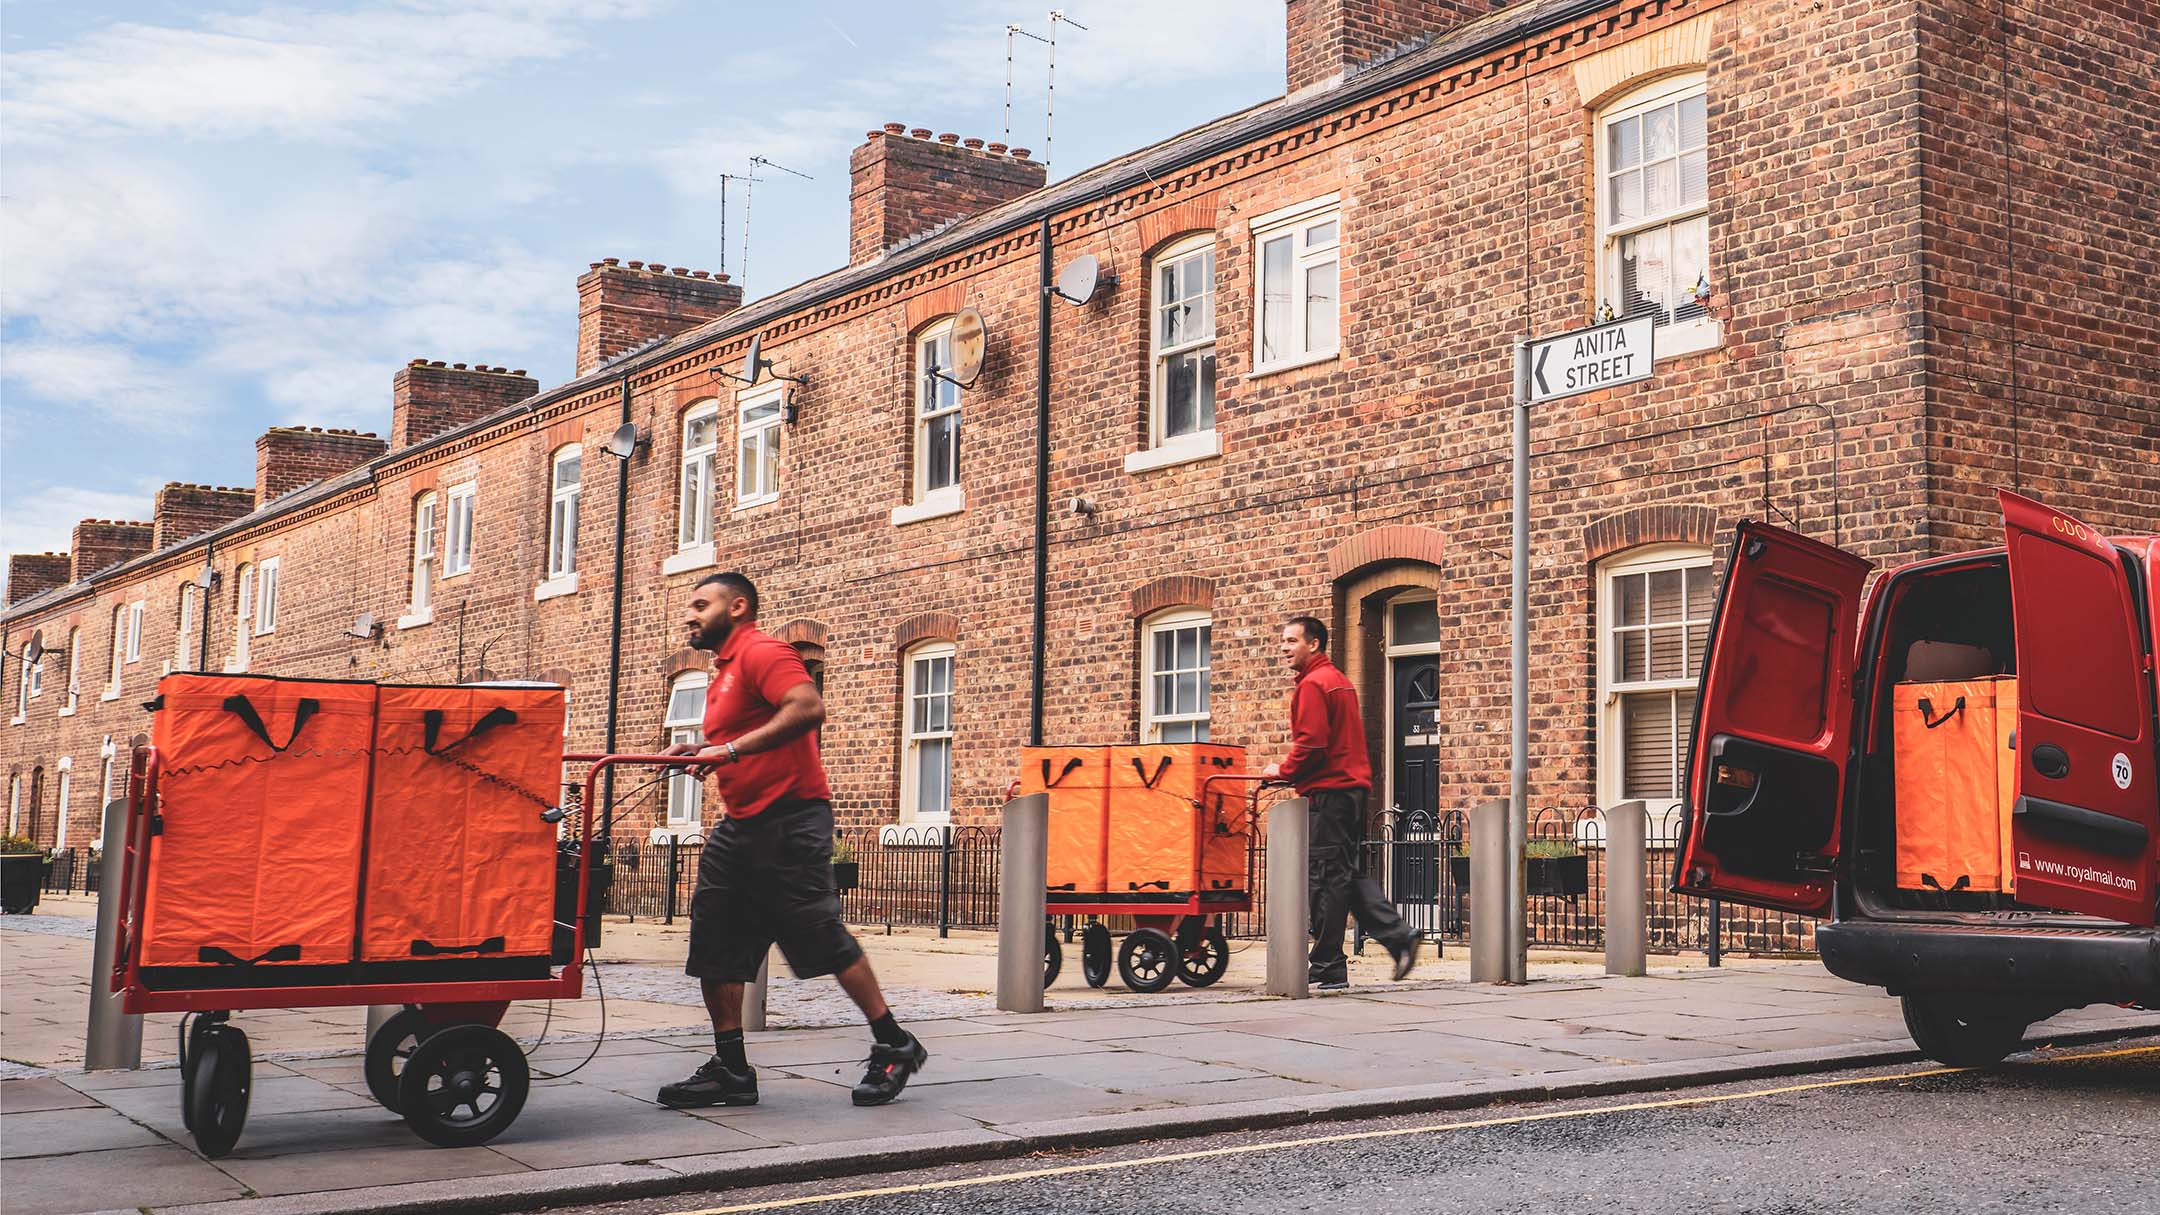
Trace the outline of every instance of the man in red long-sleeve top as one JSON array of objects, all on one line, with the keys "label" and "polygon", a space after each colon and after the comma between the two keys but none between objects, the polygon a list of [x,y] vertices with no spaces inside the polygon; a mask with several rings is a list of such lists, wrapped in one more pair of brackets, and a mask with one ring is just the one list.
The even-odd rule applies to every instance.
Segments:
[{"label": "man in red long-sleeve top", "polygon": [[1301,615],[1284,626],[1281,641],[1283,655],[1298,676],[1291,707],[1292,744],[1283,761],[1265,767],[1262,776],[1290,781],[1308,801],[1311,829],[1308,875],[1313,941],[1309,962],[1309,980],[1325,991],[1348,987],[1343,941],[1347,915],[1354,914],[1367,935],[1389,949],[1396,979],[1404,978],[1415,965],[1420,939],[1373,879],[1364,875],[1362,864],[1371,773],[1356,691],[1325,654],[1327,630],[1319,619]]}]

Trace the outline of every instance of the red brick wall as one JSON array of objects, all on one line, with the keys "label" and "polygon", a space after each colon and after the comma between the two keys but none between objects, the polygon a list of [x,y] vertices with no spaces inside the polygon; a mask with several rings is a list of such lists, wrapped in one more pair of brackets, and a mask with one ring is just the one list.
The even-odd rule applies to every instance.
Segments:
[{"label": "red brick wall", "polygon": [[1434,36],[1500,7],[1504,0],[1288,0],[1286,7],[1286,91],[1293,93],[1332,79],[1414,41]]},{"label": "red brick wall", "polygon": [[51,589],[67,585],[72,579],[72,557],[65,553],[44,553],[40,554],[13,554],[8,559],[7,602],[11,605]]},{"label": "red brick wall", "polygon": [[349,430],[297,427],[274,427],[257,439],[257,482],[254,499],[258,507],[305,486],[341,474],[384,453],[387,447],[377,435]]},{"label": "red brick wall", "polygon": [[610,359],[660,338],[678,335],[734,310],[742,303],[742,286],[728,282],[727,276],[634,261],[624,265],[615,257],[592,263],[589,272],[579,278],[577,374],[583,376]]},{"label": "red brick wall", "polygon": [[1042,188],[1046,178],[1046,166],[1027,160],[1027,149],[1008,149],[947,133],[932,139],[930,130],[893,123],[870,133],[851,155],[851,265],[869,261],[897,244]]},{"label": "red brick wall", "polygon": [[253,512],[257,503],[254,489],[169,482],[159,490],[154,499],[152,549],[159,549],[197,536]]},{"label": "red brick wall", "polygon": [[74,529],[72,538],[70,581],[78,581],[92,574],[151,551],[153,524],[146,522],[103,520],[84,520]]},{"label": "red brick wall", "polygon": [[401,450],[487,416],[537,394],[539,383],[521,370],[430,361],[416,359],[394,375],[390,450]]}]

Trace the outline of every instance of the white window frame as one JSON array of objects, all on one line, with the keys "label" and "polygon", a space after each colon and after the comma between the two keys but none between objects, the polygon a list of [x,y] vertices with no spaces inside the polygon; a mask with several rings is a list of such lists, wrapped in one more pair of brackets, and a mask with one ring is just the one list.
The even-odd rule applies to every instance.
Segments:
[{"label": "white window frame", "polygon": [[192,581],[185,581],[180,586],[180,596],[176,630],[175,663],[180,669],[191,670],[197,668],[193,653],[195,641],[195,621],[194,616],[199,589]]},{"label": "white window frame", "polygon": [[[1712,551],[1699,545],[1655,542],[1600,561],[1597,572],[1597,612],[1592,655],[1596,670],[1597,730],[1594,746],[1599,804],[1612,805],[1624,799],[1626,742],[1625,731],[1625,697],[1640,694],[1674,695],[1694,691],[1698,678],[1686,672],[1702,659],[1688,651],[1687,624],[1708,623],[1715,610],[1716,586],[1710,578],[1701,605],[1688,599],[1682,574],[1683,620],[1677,626],[1683,635],[1682,676],[1663,680],[1617,680],[1613,671],[1619,626],[1619,604],[1615,586],[1620,577],[1711,566]],[[1654,831],[1669,831],[1683,799],[1678,782],[1684,775],[1676,778],[1674,798],[1650,800],[1647,805]],[[1677,746],[1675,768],[1685,764],[1685,745]],[[1674,718],[1676,745],[1686,742],[1676,737],[1684,728],[1677,713]]]},{"label": "white window frame", "polygon": [[[1620,305],[1620,245],[1624,237],[1702,217],[1705,225],[1705,258],[1716,266],[1708,230],[1709,198],[1706,167],[1705,197],[1700,204],[1680,206],[1619,225],[1613,220],[1609,179],[1612,174],[1610,128],[1614,124],[1706,92],[1706,73],[1695,71],[1662,78],[1613,100],[1600,111],[1595,131],[1594,207],[1597,227],[1596,244],[1598,320],[1605,320],[1609,308],[1617,318]],[[1654,343],[1656,360],[1717,348],[1722,342],[1722,325],[1715,316],[1707,315],[1658,325]],[[1674,283],[1674,292],[1687,290],[1687,284]],[[1705,156],[1709,146],[1706,115]]]},{"label": "white window frame", "polygon": [[[1168,434],[1167,404],[1168,369],[1172,361],[1218,350],[1215,259],[1216,235],[1211,231],[1177,240],[1156,254],[1150,267],[1149,316],[1152,376],[1149,427],[1150,454],[1181,457],[1177,463],[1221,454],[1215,423],[1175,436]],[[1203,258],[1210,266],[1205,292],[1207,320],[1205,333],[1174,345],[1163,345],[1164,274],[1173,268]],[[1166,466],[1167,458],[1145,463],[1149,468]],[[1210,393],[1219,401],[1219,380]]]},{"label": "white window frame", "polygon": [[56,851],[66,846],[68,819],[68,806],[72,785],[72,757],[61,757],[56,764],[56,832],[53,847]]},{"label": "white window frame", "polygon": [[[1141,630],[1141,741],[1145,743],[1163,742],[1163,726],[1190,723],[1198,726],[1195,738],[1180,741],[1209,741],[1211,730],[1212,685],[1212,641],[1197,671],[1201,677],[1203,710],[1195,713],[1166,712],[1160,706],[1155,687],[1158,676],[1164,673],[1157,665],[1156,644],[1158,635],[1200,627],[1212,630],[1212,614],[1205,609],[1182,607],[1165,610],[1147,618]],[[1171,668],[1175,672],[1183,672],[1189,668]]]},{"label": "white window frame", "polygon": [[1436,655],[1445,652],[1442,640],[1422,643],[1405,643],[1398,638],[1395,614],[1396,608],[1421,603],[1433,603],[1437,614],[1437,592],[1412,590],[1388,598],[1383,606],[1383,660],[1386,688],[1383,722],[1385,745],[1383,752],[1387,759],[1382,782],[1388,805],[1399,806],[1399,792],[1392,787],[1395,776],[1394,752],[1398,739],[1398,728],[1393,720],[1399,692],[1395,680],[1395,659]]},{"label": "white window frame", "polygon": [[[663,724],[667,743],[688,742],[704,745],[703,718],[710,675],[702,670],[680,672],[668,685],[668,699]],[[665,796],[666,833],[686,835],[694,834],[702,830],[703,772],[682,774],[670,777]],[[675,701],[679,693],[690,690],[693,685],[696,689],[695,712],[688,714],[676,714]]]},{"label": "white window frame", "polygon": [[[678,493],[678,552],[709,551],[713,548],[716,505],[719,401],[707,400],[695,404],[683,414],[680,432],[682,449]],[[693,424],[707,420],[713,422],[711,442],[692,446],[689,433]]]},{"label": "white window frame", "polygon": [[32,664],[18,660],[18,704],[17,711],[11,719],[11,724],[23,724],[27,719],[31,670]]},{"label": "white window frame", "polygon": [[[901,823],[949,824],[954,770],[952,701],[957,648],[952,642],[930,641],[911,647],[903,656]],[[946,665],[946,729],[919,731],[915,728],[917,699],[939,695],[920,686],[924,668],[942,659]],[[945,748],[945,807],[941,810],[925,810],[922,805],[923,792],[920,779],[920,749],[924,743],[942,743]]]},{"label": "white window frame", "polygon": [[259,636],[274,633],[277,621],[278,593],[282,557],[270,557],[258,562],[256,577],[256,604],[253,630]]},{"label": "white window frame", "polygon": [[399,619],[398,626],[402,629],[428,624],[432,619],[432,594],[434,578],[435,539],[434,534],[440,499],[436,490],[427,490],[414,499],[412,531],[408,613]]},{"label": "white window frame", "polygon": [[[736,481],[735,508],[742,509],[777,501],[780,491],[782,439],[785,408],[785,384],[776,382],[768,388],[758,388],[739,395],[737,401]],[[769,415],[753,420],[750,414],[771,410]],[[765,485],[763,473],[769,468],[771,483]],[[748,454],[754,446],[755,456]]]},{"label": "white window frame", "polygon": [[81,627],[74,627],[69,630],[66,700],[58,715],[63,717],[74,715],[78,709],[80,697],[80,647]]},{"label": "white window frame", "polygon": [[251,639],[254,632],[254,615],[256,607],[256,569],[253,564],[243,562],[237,568],[235,574],[235,601],[234,648],[225,670],[236,673],[247,671],[250,659]]},{"label": "white window frame", "polygon": [[473,567],[474,523],[477,488],[476,483],[466,483],[446,490],[446,513],[442,573],[442,580],[469,574]]},{"label": "white window frame", "polygon": [[131,664],[141,660],[141,639],[143,618],[146,605],[144,601],[138,600],[128,604],[126,661]]},{"label": "white window frame", "polygon": [[[577,589],[577,547],[582,489],[582,444],[570,443],[558,448],[549,458],[549,503],[545,579],[535,592],[536,601],[571,593]],[[578,480],[565,484],[563,477],[564,467],[572,458],[578,462]]]},{"label": "white window frame", "polygon": [[123,671],[125,662],[126,609],[124,604],[116,604],[111,615],[112,633],[108,679],[105,690],[101,694],[101,700],[116,700],[121,693]]},{"label": "white window frame", "polygon": [[41,653],[37,661],[26,664],[25,672],[28,680],[28,698],[33,700],[41,697],[43,689],[43,671],[46,656]]},{"label": "white window frame", "polygon": [[[1342,293],[1343,220],[1339,195],[1329,195],[1261,216],[1251,224],[1251,249],[1253,272],[1253,318],[1252,375],[1256,376],[1339,358],[1343,328]],[[1291,272],[1290,295],[1283,305],[1290,313],[1289,348],[1272,359],[1263,358],[1263,343],[1269,306],[1265,297],[1265,247],[1272,241],[1286,237],[1290,240]],[[1336,342],[1315,348],[1307,331],[1308,281],[1313,270],[1328,265],[1336,267]],[[1331,223],[1335,225],[1333,239],[1320,239],[1311,230]]]},{"label": "white window frame", "polygon": [[[963,483],[965,427],[958,419],[964,417],[966,389],[930,372],[934,364],[941,371],[949,370],[954,317],[946,317],[919,331],[914,340],[914,358],[910,405],[912,445],[910,502],[925,512],[910,517],[907,521],[956,512],[964,506]],[[950,484],[931,486],[928,439],[931,423],[946,417],[955,417]],[[947,390],[952,394],[949,406],[941,400]]]},{"label": "white window frame", "polygon": [[20,775],[10,773],[9,782],[8,834],[15,835],[19,833],[19,822],[21,779]]}]

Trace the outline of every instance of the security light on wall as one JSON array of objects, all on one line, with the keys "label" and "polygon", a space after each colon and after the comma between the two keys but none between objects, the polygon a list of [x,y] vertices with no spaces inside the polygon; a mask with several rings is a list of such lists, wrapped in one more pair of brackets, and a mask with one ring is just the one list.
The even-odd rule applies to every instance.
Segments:
[{"label": "security light on wall", "polygon": [[605,453],[626,461],[650,444],[650,438],[640,433],[635,423],[625,422],[614,431],[604,448]]}]

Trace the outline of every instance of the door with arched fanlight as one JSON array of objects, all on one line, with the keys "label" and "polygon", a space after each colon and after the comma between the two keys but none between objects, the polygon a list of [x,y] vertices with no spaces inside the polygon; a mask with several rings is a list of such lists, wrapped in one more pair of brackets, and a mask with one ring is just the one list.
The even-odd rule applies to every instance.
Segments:
[{"label": "door with arched fanlight", "polygon": [[1423,817],[1428,823],[1436,819],[1439,807],[1439,692],[1438,683],[1440,640],[1436,598],[1429,595],[1400,597],[1388,605],[1386,639],[1389,680],[1389,805],[1399,814]]}]

